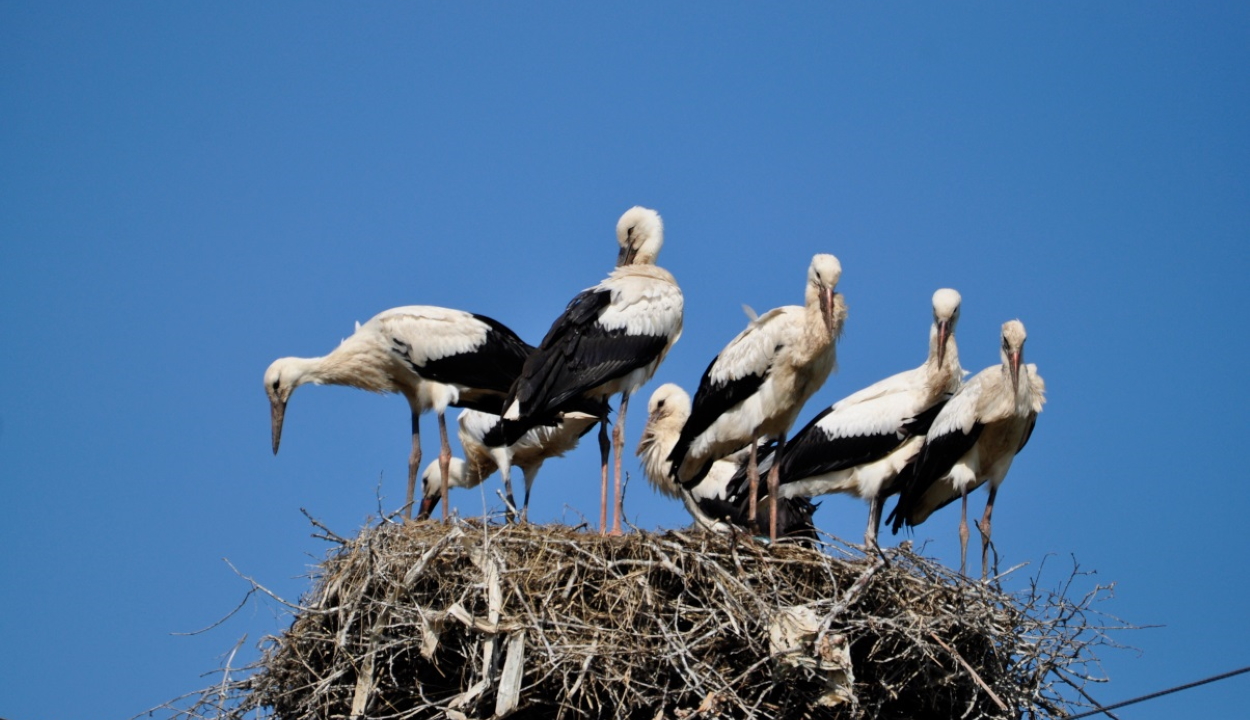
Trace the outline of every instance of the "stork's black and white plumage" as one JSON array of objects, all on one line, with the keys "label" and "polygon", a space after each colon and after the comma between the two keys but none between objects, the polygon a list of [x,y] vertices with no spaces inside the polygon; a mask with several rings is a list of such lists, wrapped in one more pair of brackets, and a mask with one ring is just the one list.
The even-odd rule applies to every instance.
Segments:
[{"label": "stork's black and white plumage", "polygon": [[[447,487],[472,488],[478,485],[498,469],[503,477],[510,517],[516,507],[511,484],[510,469],[514,466],[522,469],[525,486],[524,500],[520,512],[521,521],[525,520],[533,482],[544,462],[550,458],[559,457],[576,447],[581,437],[591,430],[608,411],[607,402],[585,403],[581,409],[564,412],[555,424],[535,426],[510,446],[505,444],[501,417],[474,410],[463,410],[458,417],[459,437],[466,459],[453,458]],[[438,462],[432,462],[423,473],[423,498],[417,519],[427,519],[442,497],[442,475]]]},{"label": "stork's black and white plumage", "polygon": [[432,306],[405,306],[384,311],[359,327],[327,356],[311,358],[286,357],[274,361],[265,372],[265,388],[271,403],[273,452],[278,452],[286,405],[295,388],[305,383],[345,385],[375,392],[402,394],[410,403],[412,440],[405,511],[410,518],[420,460],[419,415],[430,409],[437,411],[440,434],[440,458],[444,464],[451,459],[443,412],[451,405],[499,413],[508,391],[532,349],[505,325],[488,317],[458,310]]},{"label": "stork's black and white plumage", "polygon": [[988,501],[979,527],[982,537],[982,577],[986,578],[991,514],[998,487],[1005,478],[1015,456],[1027,443],[1044,402],[1044,384],[1034,365],[1023,364],[1023,348],[1027,334],[1021,321],[1013,320],[1002,325],[1001,364],[987,368],[970,379],[947,403],[933,421],[919,456],[904,482],[897,505],[888,519],[895,533],[903,525],[914,526],[923,522],[936,510],[957,499],[962,501],[960,528],[961,552],[961,573],[966,570],[967,518],[967,494],[986,482],[990,485]]},{"label": "stork's black and white plumage", "polygon": [[[699,526],[718,532],[728,532],[735,527],[754,533],[758,529],[747,519],[746,470],[748,450],[744,449],[713,462],[704,477],[690,488],[685,488],[674,480],[668,458],[691,411],[690,397],[683,389],[668,382],[654,391],[648,403],[649,416],[637,450],[645,475],[651,484],[664,495],[680,499]],[[815,538],[815,529],[811,518],[816,507],[803,498],[784,499],[779,507],[778,536]]]},{"label": "stork's black and white plumage", "polygon": [[[715,461],[744,447],[754,448],[761,438],[776,438],[784,449],[785,436],[807,399],[822,385],[835,366],[835,349],[846,315],[845,302],[836,289],[841,273],[841,265],[835,256],[821,253],[813,257],[807,275],[804,306],[783,306],[752,320],[715,358],[704,373],[693,401],[692,412],[669,458],[676,480],[689,487],[701,480]],[[758,474],[751,460],[753,487],[758,486]],[[752,492],[751,520],[755,520],[754,503],[756,492]],[[776,473],[770,473],[770,484],[776,481]]]},{"label": "stork's black and white plumage", "polygon": [[[612,440],[615,453],[614,513],[612,533],[619,533],[621,509],[620,476],[626,414],[630,395],[649,380],[682,331],[683,296],[672,274],[654,264],[664,239],[661,217],[653,210],[635,206],[622,215],[616,229],[620,250],[616,268],[604,281],[578,294],[555,321],[537,349],[528,358],[509,395],[504,416],[523,432],[539,420],[564,410],[568,403],[581,397],[606,398],[620,392],[621,400]],[[601,532],[607,524],[607,418],[601,423],[602,475]]]},{"label": "stork's black and white plumage", "polygon": [[886,378],[843,399],[818,414],[788,442],[779,467],[780,496],[785,497],[808,497],[831,493],[851,493],[869,502],[870,509],[864,544],[875,548],[882,507],[887,497],[898,492],[895,481],[920,450],[924,436],[937,413],[962,384],[962,375],[954,333],[961,301],[958,291],[940,288],[932,297],[933,321],[929,331],[929,353],[922,366]]}]

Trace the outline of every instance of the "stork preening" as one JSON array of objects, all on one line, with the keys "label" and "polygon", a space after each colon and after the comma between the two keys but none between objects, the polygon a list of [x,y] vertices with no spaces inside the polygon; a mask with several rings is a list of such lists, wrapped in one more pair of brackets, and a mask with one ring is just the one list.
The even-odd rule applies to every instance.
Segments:
[{"label": "stork preening", "polygon": [[[522,432],[580,397],[607,398],[620,392],[621,400],[611,442],[615,453],[612,533],[620,534],[621,498],[621,457],[624,445],[624,429],[630,395],[649,380],[682,331],[683,295],[672,274],[654,264],[663,242],[663,224],[656,211],[636,206],[625,212],[615,228],[620,249],[616,267],[603,282],[576,295],[553,324],[537,349],[530,354],[506,401],[505,419],[517,423],[512,433]],[[607,531],[608,421],[605,416],[600,425],[601,467],[601,532]]]},{"label": "stork preening", "polygon": [[780,496],[785,497],[808,497],[837,492],[853,494],[869,502],[869,515],[864,545],[875,549],[882,508],[887,497],[898,492],[896,480],[921,449],[924,435],[940,409],[959,388],[964,374],[960,366],[954,332],[959,315],[961,297],[954,289],[939,289],[932,297],[933,321],[929,331],[929,352],[923,365],[891,376],[840,400],[814,417],[787,445],[779,467]]},{"label": "stork preening", "polygon": [[[607,414],[608,408],[605,401],[583,403],[576,409],[564,412],[555,424],[534,426],[511,445],[505,444],[502,419],[497,415],[471,410],[463,410],[458,417],[459,437],[466,459],[453,458],[447,487],[474,488],[498,469],[501,473],[505,488],[508,516],[512,517],[516,507],[511,482],[511,467],[522,469],[525,486],[523,503],[520,509],[520,520],[525,521],[533,483],[544,462],[549,459],[562,456],[576,447],[580,439]],[[423,473],[423,494],[418,519],[428,518],[442,497],[442,473],[437,463],[431,463]]]},{"label": "stork preening", "polygon": [[503,401],[532,348],[502,323],[479,314],[433,306],[404,306],[384,311],[365,323],[326,356],[310,358],[287,357],[274,361],[265,372],[265,388],[271,403],[273,452],[278,453],[286,406],[294,389],[306,383],[344,385],[381,393],[402,393],[411,407],[411,446],[405,514],[410,518],[421,457],[419,416],[432,408],[437,413],[440,436],[440,461],[445,469],[451,458],[444,416],[447,406],[457,406],[497,413],[502,412]]},{"label": "stork preening", "polygon": [[[804,306],[782,306],[757,317],[715,357],[705,372],[694,398],[691,413],[670,455],[674,476],[683,486],[692,487],[708,473],[713,462],[743,448],[749,448],[748,471],[751,482],[749,521],[755,522],[758,481],[756,446],[763,437],[778,440],[778,453],[784,453],[785,436],[807,399],[822,385],[836,364],[835,347],[846,317],[846,304],[836,289],[841,273],[841,265],[834,255],[818,254],[812,260],[807,273]],[[769,474],[770,497],[778,497],[776,464]],[[776,540],[776,503],[770,503],[770,537]]]},{"label": "stork preening", "polygon": [[[649,400],[647,423],[637,449],[646,476],[652,485],[664,495],[680,499],[699,526],[718,532],[728,532],[731,525],[755,532],[746,517],[747,509],[741,500],[746,500],[745,474],[748,452],[745,448],[712,463],[708,471],[698,483],[688,489],[674,481],[669,456],[691,411],[691,401],[688,393],[675,384],[667,383],[656,389]],[[783,501],[779,507],[778,532],[779,536],[797,536],[814,537],[815,530],[811,517],[816,507],[805,499],[796,498]]]},{"label": "stork preening", "polygon": [[982,579],[987,578],[992,509],[998,488],[1005,478],[1015,456],[1027,443],[1044,402],[1044,384],[1034,365],[1023,363],[1023,348],[1026,338],[1025,328],[1019,320],[1011,320],[1002,326],[1001,364],[987,368],[973,377],[947,402],[932,423],[919,455],[904,482],[898,502],[889,519],[894,532],[904,525],[914,526],[923,522],[936,510],[957,499],[961,500],[960,538],[961,548],[961,573],[966,573],[967,527],[967,494],[983,484],[989,483],[989,495],[982,520],[978,525],[982,538]]}]

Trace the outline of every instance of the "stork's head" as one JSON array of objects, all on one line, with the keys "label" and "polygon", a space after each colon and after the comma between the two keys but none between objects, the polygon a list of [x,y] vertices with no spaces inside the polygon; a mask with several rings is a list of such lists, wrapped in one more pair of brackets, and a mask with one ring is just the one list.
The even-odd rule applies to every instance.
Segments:
[{"label": "stork's head", "polygon": [[934,322],[931,334],[936,335],[938,364],[941,365],[945,357],[947,341],[953,336],[960,311],[961,295],[954,289],[944,288],[936,291],[932,298]]},{"label": "stork's head", "polygon": [[[440,469],[439,460],[435,459],[428,464],[422,474],[422,498],[417,519],[424,520],[429,518],[442,497],[442,477]],[[464,487],[465,469],[465,462],[462,458],[451,457],[449,465],[448,488]]]},{"label": "stork's head", "polygon": [[266,371],[264,379],[265,389],[271,404],[272,446],[274,454],[278,452],[287,402],[295,388],[307,381],[305,362],[302,358],[287,357],[275,360]]},{"label": "stork's head", "polygon": [[822,317],[830,333],[836,335],[835,298],[835,291],[842,272],[842,268],[838,259],[830,254],[818,254],[813,257],[808,271],[806,297],[810,306],[814,295],[819,304]]},{"label": "stork's head", "polygon": [[1020,372],[1023,366],[1023,347],[1027,337],[1024,325],[1018,320],[1010,320],[1002,325],[1002,338],[1001,355],[1004,369],[1009,372],[1014,392],[1019,392]]},{"label": "stork's head", "polygon": [[681,496],[680,487],[671,475],[672,467],[669,456],[691,411],[691,401],[688,393],[674,383],[663,384],[653,392],[648,403],[648,420],[640,438],[636,453],[642,460],[644,474],[653,487],[668,496],[676,498]]},{"label": "stork's head", "polygon": [[650,397],[648,404],[648,426],[670,418],[679,425],[684,424],[691,411],[691,399],[687,392],[679,386],[673,383],[666,383],[657,388]]},{"label": "stork's head", "polygon": [[659,214],[653,210],[639,206],[635,206],[626,211],[619,219],[616,230],[620,250],[617,262],[617,267],[634,264],[654,264],[663,243],[663,224]]},{"label": "stork's head", "polygon": [[687,392],[674,383],[666,383],[657,388],[652,394],[648,403],[648,418],[635,454],[642,456],[652,447],[662,444],[668,439],[674,440],[689,417],[691,410],[691,399]]}]

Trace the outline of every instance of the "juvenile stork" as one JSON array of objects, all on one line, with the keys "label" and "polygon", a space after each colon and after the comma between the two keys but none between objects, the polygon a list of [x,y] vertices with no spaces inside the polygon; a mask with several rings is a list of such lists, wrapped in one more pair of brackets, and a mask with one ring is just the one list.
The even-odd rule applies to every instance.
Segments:
[{"label": "juvenile stork", "polygon": [[362,325],[327,356],[310,358],[286,357],[274,361],[265,372],[264,383],[271,405],[273,453],[278,453],[286,406],[293,391],[303,383],[344,385],[381,393],[401,393],[410,404],[412,448],[410,453],[405,515],[411,517],[416,478],[421,458],[419,416],[431,408],[437,412],[440,435],[440,460],[446,467],[451,457],[444,416],[446,408],[451,405],[499,413],[509,388],[532,348],[507,327],[488,317],[463,311],[432,306],[405,306],[384,311]]},{"label": "juvenile stork", "polygon": [[[749,453],[745,448],[712,463],[702,480],[687,490],[673,479],[669,456],[691,411],[691,402],[688,393],[675,384],[667,383],[654,390],[648,404],[649,416],[637,450],[647,479],[661,494],[681,500],[698,525],[717,532],[729,532],[732,525],[754,533],[755,527],[746,519],[746,496],[745,468]],[[816,537],[812,517],[815,506],[803,498],[784,499],[779,508],[778,535],[790,537]]]},{"label": "juvenile stork", "polygon": [[[576,295],[553,324],[537,349],[529,355],[507,398],[504,419],[517,422],[514,429],[508,431],[509,439],[581,397],[606,398],[620,392],[621,400],[612,443],[615,454],[613,534],[620,534],[621,498],[621,457],[624,445],[624,430],[629,397],[651,377],[682,331],[683,296],[672,274],[654,264],[664,239],[661,217],[653,210],[635,206],[622,215],[616,229],[620,251],[616,267],[603,282]],[[601,533],[607,530],[608,421],[605,415],[600,426],[601,466]]]},{"label": "juvenile stork", "polygon": [[[841,263],[831,254],[814,255],[808,270],[804,306],[782,306],[752,320],[713,360],[704,373],[694,399],[691,415],[669,457],[675,478],[684,486],[691,487],[705,476],[713,462],[744,447],[749,447],[749,475],[751,482],[749,521],[755,521],[758,476],[755,448],[761,438],[776,438],[779,453],[784,452],[785,436],[807,399],[822,385],[836,364],[835,348],[846,316],[845,302],[836,289],[841,273]],[[775,503],[770,503],[770,538],[776,539]],[[777,497],[777,475],[775,470],[769,474],[770,497]]]},{"label": "juvenile stork", "polygon": [[936,510],[957,499],[961,500],[960,540],[961,546],[961,573],[965,573],[968,534],[967,521],[967,494],[986,482],[990,484],[989,495],[982,520],[978,525],[982,538],[982,579],[987,577],[991,514],[998,488],[1005,478],[1015,456],[1027,443],[1044,402],[1044,384],[1034,365],[1023,364],[1023,348],[1026,338],[1025,328],[1019,320],[1011,320],[1002,326],[1001,364],[987,368],[970,379],[939,412],[928,432],[918,459],[904,482],[898,502],[889,519],[895,533],[902,526],[914,526],[923,522]]},{"label": "juvenile stork", "polygon": [[781,497],[808,497],[837,492],[853,494],[869,502],[870,509],[864,545],[875,549],[882,508],[887,497],[898,492],[896,480],[921,449],[923,438],[940,409],[959,388],[963,378],[954,333],[959,316],[961,297],[954,289],[939,289],[932,297],[933,321],[929,331],[929,352],[922,366],[895,374],[841,400],[817,415],[788,442],[778,470]]},{"label": "juvenile stork", "polygon": [[[466,459],[453,458],[447,487],[474,488],[498,469],[502,473],[508,506],[507,513],[510,518],[516,509],[511,482],[511,467],[519,467],[523,473],[525,491],[520,513],[521,522],[525,521],[533,482],[544,462],[551,458],[562,456],[576,447],[579,441],[608,411],[607,402],[584,403],[581,408],[564,412],[555,424],[534,426],[510,446],[504,442],[503,422],[499,416],[474,410],[463,410],[458,417],[458,434]],[[423,472],[423,494],[418,519],[428,518],[443,496],[441,471],[437,463],[433,461]]]}]

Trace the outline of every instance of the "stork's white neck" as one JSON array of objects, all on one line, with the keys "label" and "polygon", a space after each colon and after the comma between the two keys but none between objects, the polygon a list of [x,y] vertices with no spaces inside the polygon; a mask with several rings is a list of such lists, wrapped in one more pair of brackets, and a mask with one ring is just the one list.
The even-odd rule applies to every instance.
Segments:
[{"label": "stork's white neck", "polygon": [[938,361],[940,335],[938,325],[935,321],[931,327],[929,341],[929,353],[925,365],[930,384],[934,388],[945,387],[953,383],[957,386],[962,379],[963,371],[960,363],[955,335],[953,326],[946,339],[944,354],[940,365]]}]

